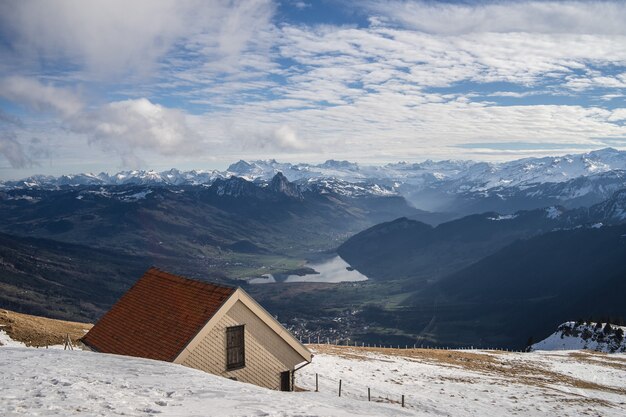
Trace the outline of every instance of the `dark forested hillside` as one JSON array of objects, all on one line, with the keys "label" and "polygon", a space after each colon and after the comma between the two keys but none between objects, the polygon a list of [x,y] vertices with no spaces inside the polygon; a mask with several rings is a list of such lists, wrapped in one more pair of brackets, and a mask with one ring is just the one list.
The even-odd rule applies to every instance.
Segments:
[{"label": "dark forested hillside", "polygon": [[126,255],[122,253],[44,239],[17,237],[0,233],[0,306],[20,312],[64,319],[91,321],[97,318],[113,304],[130,286],[151,263],[148,259]]},{"label": "dark forested hillside", "polygon": [[525,240],[519,240],[472,265],[443,279],[411,297],[405,304],[415,307],[429,305],[436,322],[434,330],[440,340],[459,340],[459,335],[471,331],[477,343],[521,346],[529,336],[545,337],[561,322],[583,317],[625,317],[626,309],[622,296],[626,287],[626,225],[619,226],[555,231]]},{"label": "dark forested hillside", "polygon": [[494,212],[469,216],[432,227],[416,221],[404,218],[377,225],[350,238],[338,248],[338,253],[354,267],[371,278],[384,280],[409,279],[417,285],[437,280],[491,254],[517,239],[526,238],[549,231],[558,226],[569,225],[569,220],[552,216],[550,212],[543,209],[502,216]]}]

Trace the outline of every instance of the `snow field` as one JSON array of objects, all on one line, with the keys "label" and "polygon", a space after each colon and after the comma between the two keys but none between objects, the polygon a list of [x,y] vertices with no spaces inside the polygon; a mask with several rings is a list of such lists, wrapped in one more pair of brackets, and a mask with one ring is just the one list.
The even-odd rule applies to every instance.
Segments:
[{"label": "snow field", "polygon": [[367,400],[367,387],[371,389],[372,401],[399,400],[404,393],[406,407],[419,415],[448,416],[534,416],[538,415],[557,416],[601,415],[606,416],[626,416],[626,354],[605,355],[583,352],[537,352],[529,353],[437,351],[421,350],[368,349],[312,345],[315,356],[312,364],[301,370],[297,383],[308,389],[315,390],[315,374],[318,374],[320,392],[337,395],[338,379],[342,379],[342,398]]},{"label": "snow field", "polygon": [[300,416],[304,417],[329,416],[347,417],[360,416],[405,416],[416,415],[409,411],[404,412],[395,406],[338,398],[328,394],[278,392],[208,374],[200,371],[164,362],[89,352],[9,347],[1,347],[0,352],[0,415],[4,417],[29,416],[199,416],[262,416],[267,417]]},{"label": "snow field", "polygon": [[[295,384],[307,392],[282,393],[219,377],[170,363],[89,352],[27,348],[0,332],[0,411],[1,417],[30,416],[296,416],[377,416],[381,417],[396,416],[626,416],[626,354],[606,354],[582,351],[514,353],[491,351],[451,351],[420,349],[375,349],[321,345],[309,345],[315,355],[312,363],[298,371]],[[342,379],[342,396],[338,398],[338,381]],[[319,392],[315,392],[315,373],[318,373]],[[401,395],[405,395],[405,409],[400,406]],[[367,401],[367,387],[371,389],[371,402]]]}]

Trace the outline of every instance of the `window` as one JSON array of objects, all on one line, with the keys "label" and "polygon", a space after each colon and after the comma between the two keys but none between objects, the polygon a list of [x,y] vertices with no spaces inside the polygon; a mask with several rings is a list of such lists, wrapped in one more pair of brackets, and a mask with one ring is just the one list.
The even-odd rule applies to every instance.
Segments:
[{"label": "window", "polygon": [[227,362],[226,366],[227,370],[232,370],[244,367],[245,365],[245,354],[244,331],[244,325],[227,327],[226,332],[226,346]]}]

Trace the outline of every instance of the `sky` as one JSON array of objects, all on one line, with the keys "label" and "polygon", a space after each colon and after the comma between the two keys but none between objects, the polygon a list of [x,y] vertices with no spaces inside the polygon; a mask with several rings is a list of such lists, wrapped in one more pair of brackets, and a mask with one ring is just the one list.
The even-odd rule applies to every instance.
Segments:
[{"label": "sky", "polygon": [[523,157],[583,152],[604,147],[626,148],[626,1],[578,1],[238,0],[94,0],[20,1],[0,0],[0,179],[15,179],[34,174],[56,175],[83,172],[113,172],[129,169],[221,169],[238,160],[274,159],[287,162],[321,162],[328,159],[345,159],[366,164],[433,159],[509,160]]}]

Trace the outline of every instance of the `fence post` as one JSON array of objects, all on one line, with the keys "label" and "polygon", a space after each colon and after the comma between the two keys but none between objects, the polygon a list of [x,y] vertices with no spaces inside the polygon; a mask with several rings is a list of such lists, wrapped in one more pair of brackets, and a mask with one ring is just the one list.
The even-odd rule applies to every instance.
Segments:
[{"label": "fence post", "polygon": [[368,401],[371,401],[370,389],[368,386]]},{"label": "fence post", "polygon": [[402,395],[402,399],[401,404],[402,402],[402,408],[406,407],[405,406],[405,400],[404,402],[405,397],[403,393]]},{"label": "fence post", "polygon": [[316,372],[315,377],[315,381],[316,387],[315,392],[318,392],[318,375]]},{"label": "fence post", "polygon": [[339,395],[337,396],[341,397],[342,381],[340,378],[339,383],[339,389],[338,393]]}]

